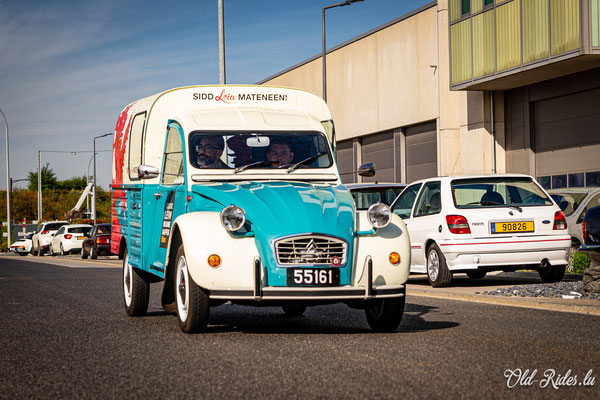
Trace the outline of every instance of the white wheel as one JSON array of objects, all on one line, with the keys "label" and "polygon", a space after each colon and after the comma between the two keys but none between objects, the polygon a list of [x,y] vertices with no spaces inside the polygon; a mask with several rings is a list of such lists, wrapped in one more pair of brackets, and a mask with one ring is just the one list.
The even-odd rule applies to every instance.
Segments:
[{"label": "white wheel", "polygon": [[126,249],[123,264],[123,288],[124,302],[127,314],[131,316],[139,316],[144,315],[147,311],[149,300],[149,284],[142,276],[140,272],[129,263],[128,251]]},{"label": "white wheel", "polygon": [[180,327],[184,333],[189,333],[199,331],[205,329],[208,323],[210,309],[208,296],[193,280],[190,275],[184,250],[182,243],[179,247],[176,258],[176,266],[174,286],[178,319]]},{"label": "white wheel", "polygon": [[177,260],[176,279],[176,286],[175,284],[176,296],[177,310],[180,320],[187,320],[188,315],[189,301],[189,276],[187,268],[187,263],[185,257],[181,257]]}]

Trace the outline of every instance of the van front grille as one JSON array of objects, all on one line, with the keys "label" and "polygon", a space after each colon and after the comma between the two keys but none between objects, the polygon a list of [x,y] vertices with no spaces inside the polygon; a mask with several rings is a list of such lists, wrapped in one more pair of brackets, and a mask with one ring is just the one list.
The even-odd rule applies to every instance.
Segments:
[{"label": "van front grille", "polygon": [[283,266],[300,265],[313,265],[344,266],[346,262],[347,248],[347,242],[338,238],[320,235],[306,235],[304,236],[297,236],[281,239],[275,242],[275,251],[278,264]]}]

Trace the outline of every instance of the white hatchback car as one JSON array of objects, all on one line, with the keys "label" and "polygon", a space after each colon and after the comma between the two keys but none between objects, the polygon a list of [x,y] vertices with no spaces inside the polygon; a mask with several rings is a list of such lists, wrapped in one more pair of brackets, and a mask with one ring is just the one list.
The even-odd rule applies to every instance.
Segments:
[{"label": "white hatchback car", "polygon": [[73,252],[80,252],[81,250],[83,241],[88,237],[93,225],[85,224],[75,224],[73,225],[66,225],[59,228],[52,238],[49,250],[51,255],[53,256],[59,253],[63,255]]},{"label": "white hatchback car", "polygon": [[405,220],[411,241],[411,273],[427,273],[430,284],[435,287],[445,286],[451,282],[453,272],[466,272],[469,277],[475,279],[483,278],[488,271],[496,270],[513,271],[519,269],[536,269],[544,282],[558,282],[564,277],[567,253],[571,242],[564,214],[551,198],[531,176],[518,174],[440,177],[417,181],[408,186],[392,205],[392,211]]}]

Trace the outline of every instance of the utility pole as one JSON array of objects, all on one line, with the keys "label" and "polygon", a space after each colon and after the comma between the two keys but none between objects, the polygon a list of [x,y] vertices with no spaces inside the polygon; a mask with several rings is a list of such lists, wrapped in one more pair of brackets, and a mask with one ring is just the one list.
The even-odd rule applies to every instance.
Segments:
[{"label": "utility pole", "polygon": [[222,85],[226,84],[225,59],[225,43],[224,20],[224,0],[218,0],[218,18],[219,40],[219,83]]}]

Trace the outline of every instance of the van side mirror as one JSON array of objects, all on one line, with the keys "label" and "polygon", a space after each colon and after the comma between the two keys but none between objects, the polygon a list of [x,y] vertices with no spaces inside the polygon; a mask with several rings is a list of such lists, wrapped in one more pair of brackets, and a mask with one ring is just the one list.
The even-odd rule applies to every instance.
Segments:
[{"label": "van side mirror", "polygon": [[358,170],[358,175],[366,177],[371,177],[375,175],[376,170],[375,163],[370,162],[372,163],[366,163],[360,166]]},{"label": "van side mirror", "polygon": [[159,169],[155,167],[146,165],[140,165],[138,168],[138,178],[141,179],[149,179],[154,178],[159,176]]}]

